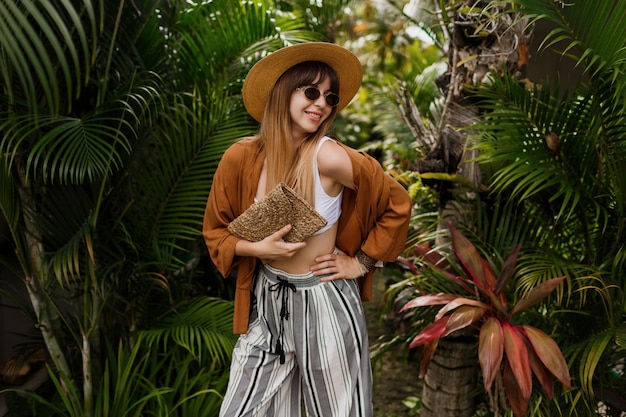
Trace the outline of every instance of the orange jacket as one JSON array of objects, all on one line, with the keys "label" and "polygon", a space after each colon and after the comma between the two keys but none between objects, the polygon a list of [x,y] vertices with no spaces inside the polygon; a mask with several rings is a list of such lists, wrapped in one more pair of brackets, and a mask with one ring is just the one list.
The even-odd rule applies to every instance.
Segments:
[{"label": "orange jacket", "polygon": [[[339,220],[336,247],[352,256],[360,249],[374,259],[386,262],[393,262],[405,247],[412,204],[406,190],[392,178],[383,171],[378,161],[366,154],[343,145],[351,160],[354,174],[353,179],[355,190],[344,188],[341,216]],[[238,266],[235,297],[234,332],[241,334],[247,331],[253,277],[257,258],[235,256],[235,245],[239,239],[227,230],[227,225],[253,203],[265,156],[264,152],[256,142],[235,142],[224,154],[215,173],[204,216],[203,235],[213,262],[223,276],[227,277],[233,267]],[[371,299],[372,271],[359,280],[363,300]]]}]

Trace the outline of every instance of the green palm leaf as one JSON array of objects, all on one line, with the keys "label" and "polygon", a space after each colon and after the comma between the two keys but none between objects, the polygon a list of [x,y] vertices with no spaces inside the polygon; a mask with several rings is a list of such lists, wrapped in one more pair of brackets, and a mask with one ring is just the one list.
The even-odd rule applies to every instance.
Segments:
[{"label": "green palm leaf", "polygon": [[99,203],[93,197],[98,195],[83,186],[61,185],[47,187],[47,192],[40,195],[40,209],[47,215],[38,217],[37,227],[45,237],[48,252],[49,250],[51,267],[60,285],[68,285],[75,280],[80,280],[89,270],[86,265],[89,259],[94,260],[94,234],[96,219],[95,209]]},{"label": "green palm leaf", "polygon": [[311,31],[321,33],[327,33],[327,40],[334,41],[334,33],[342,21],[345,20],[345,12],[349,7],[357,2],[353,0],[338,0],[318,2],[312,2],[308,0],[285,0],[278,2],[280,10],[289,10],[297,13],[297,16],[301,16],[305,19]]},{"label": "green palm leaf", "polygon": [[[493,172],[491,185],[495,191],[523,199],[548,200],[548,205],[542,206],[547,218],[556,216],[561,223],[576,219],[585,218],[610,228],[623,206],[623,193],[615,188],[625,181],[618,172],[624,165],[624,140],[621,133],[626,122],[623,117],[613,115],[613,119],[595,117],[597,109],[611,102],[600,104],[594,94],[566,101],[539,91],[532,95],[521,88],[511,79],[504,83],[494,82],[490,90],[480,95],[487,100],[486,107],[493,110],[486,122],[474,126],[481,132],[481,138],[477,148],[482,152],[477,160],[485,165],[487,172]],[[546,142],[546,135],[552,135],[559,140],[558,149],[551,150]],[[591,231],[587,230],[583,234],[588,236]]]},{"label": "green palm leaf", "polygon": [[137,127],[146,120],[150,121],[160,99],[159,92],[154,82],[139,86],[121,99],[113,101],[108,107],[85,113],[81,116],[42,116],[34,114],[27,114],[8,118],[0,127],[4,134],[0,147],[0,151],[10,155],[11,164],[20,155],[27,154],[26,165],[26,174],[38,178],[45,178],[47,183],[75,183],[93,182],[119,170],[123,164],[124,156],[129,154],[138,134]]},{"label": "green palm leaf", "polygon": [[232,106],[224,90],[216,89],[210,101],[211,107],[206,107],[200,100],[190,106],[181,100],[160,120],[158,129],[154,131],[151,139],[146,139],[134,154],[134,162],[130,164],[129,175],[124,182],[129,194],[113,204],[120,205],[114,209],[124,216],[120,219],[126,233],[130,232],[133,243],[147,259],[159,260],[167,265],[170,261],[175,249],[181,249],[185,242],[194,243],[200,235],[206,201],[210,188],[213,173],[225,148],[239,138],[253,133],[255,128],[241,107]]},{"label": "green palm leaf", "polygon": [[250,2],[236,2],[222,0],[199,5],[181,14],[172,48],[176,53],[182,76],[190,85],[207,92],[209,87],[221,84],[235,94],[239,94],[241,82],[250,66],[265,53],[279,48],[296,39],[311,39],[313,34],[304,31],[305,26],[299,21],[269,10],[261,4]]},{"label": "green palm leaf", "polygon": [[[53,5],[49,2],[7,0],[0,4],[0,48],[3,52],[2,78],[8,89],[9,102],[17,104],[22,93],[30,110],[36,113],[44,101],[51,114],[58,114],[63,107],[71,108],[71,100],[80,93],[85,82],[90,76],[90,62],[95,49],[89,41],[97,39],[94,1],[84,1],[76,6],[67,0],[58,2]],[[42,91],[41,101],[39,95]]]},{"label": "green palm leaf", "polygon": [[152,328],[138,333],[139,337],[148,345],[179,346],[195,358],[201,363],[205,356],[217,361],[223,366],[227,366],[230,360],[230,355],[236,341],[237,336],[232,334],[232,302],[206,297],[201,297],[192,300],[169,313],[164,317],[153,324]]},{"label": "green palm leaf", "polygon": [[579,370],[579,376],[582,386],[587,393],[593,394],[594,390],[593,385],[593,376],[596,374],[598,366],[601,362],[602,356],[606,353],[610,343],[614,337],[614,332],[610,330],[606,330],[592,338],[585,347],[582,357],[582,365]]},{"label": "green palm leaf", "polygon": [[544,39],[544,47],[549,48],[562,41],[566,44],[562,49],[563,53],[573,59],[592,75],[597,75],[606,70],[618,76],[619,68],[624,66],[626,39],[614,35],[623,32],[623,23],[626,18],[626,8],[622,2],[616,1],[576,3],[574,8],[557,1],[529,0],[515,0],[512,2],[523,6],[528,15],[547,19],[556,24],[556,28]]}]

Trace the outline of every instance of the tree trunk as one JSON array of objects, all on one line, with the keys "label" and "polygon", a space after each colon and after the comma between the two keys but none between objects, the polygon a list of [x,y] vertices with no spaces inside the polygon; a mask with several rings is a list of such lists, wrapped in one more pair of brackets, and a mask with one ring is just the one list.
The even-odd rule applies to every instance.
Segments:
[{"label": "tree trunk", "polygon": [[474,401],[473,396],[476,390],[477,378],[476,339],[464,334],[453,334],[440,340],[435,354],[430,363],[424,382],[421,413],[420,417],[440,417],[444,416],[471,417],[474,412]]},{"label": "tree trunk", "polygon": [[29,267],[24,267],[25,276],[24,277],[25,283],[33,309],[37,318],[37,324],[43,337],[53,363],[58,371],[71,378],[70,368],[64,354],[64,350],[60,344],[56,334],[60,334],[57,323],[59,319],[54,309],[48,305],[48,297],[45,291],[45,284],[46,268],[42,240],[40,232],[37,228],[33,212],[36,206],[31,189],[24,174],[20,172],[20,182],[18,187],[26,231],[24,235],[29,254],[25,258],[30,260]]}]

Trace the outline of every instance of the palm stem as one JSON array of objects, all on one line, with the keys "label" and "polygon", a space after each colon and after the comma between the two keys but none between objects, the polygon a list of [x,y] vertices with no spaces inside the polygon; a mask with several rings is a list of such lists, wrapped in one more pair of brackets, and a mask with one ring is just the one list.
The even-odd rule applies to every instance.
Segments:
[{"label": "palm stem", "polygon": [[23,171],[19,169],[19,185],[18,189],[23,211],[25,230],[24,237],[30,258],[30,268],[24,268],[25,275],[24,279],[31,303],[37,318],[37,322],[52,360],[58,371],[71,378],[71,372],[56,334],[60,334],[57,327],[58,317],[48,306],[46,301],[47,297],[43,285],[45,273],[43,248],[41,232],[36,225],[33,212],[35,205],[31,187]]}]

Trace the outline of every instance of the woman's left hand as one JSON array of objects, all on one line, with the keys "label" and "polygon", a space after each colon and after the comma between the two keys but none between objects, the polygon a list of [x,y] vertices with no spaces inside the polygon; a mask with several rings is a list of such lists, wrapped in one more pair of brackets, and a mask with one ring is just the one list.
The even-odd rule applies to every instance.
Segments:
[{"label": "woman's left hand", "polygon": [[324,275],[321,281],[324,282],[339,279],[355,279],[361,277],[361,272],[356,258],[347,255],[341,251],[335,249],[335,253],[320,256],[315,259],[316,263],[311,266],[310,269],[315,276]]}]

